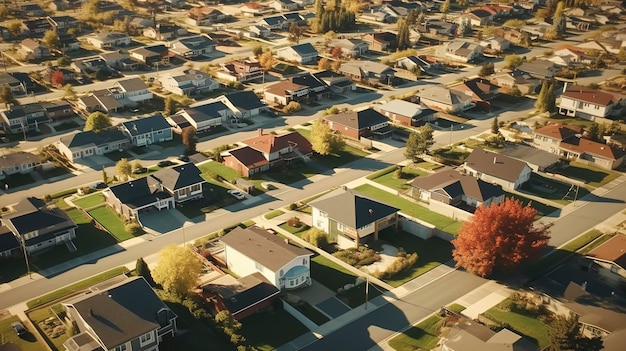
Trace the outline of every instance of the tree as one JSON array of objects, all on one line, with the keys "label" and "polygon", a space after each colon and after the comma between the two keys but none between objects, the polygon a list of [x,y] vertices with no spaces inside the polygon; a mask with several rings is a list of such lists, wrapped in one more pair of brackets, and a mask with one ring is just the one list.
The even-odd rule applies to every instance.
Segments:
[{"label": "tree", "polygon": [[415,131],[410,133],[409,137],[406,144],[406,148],[404,154],[406,158],[414,162],[418,162],[424,154],[427,154],[429,147],[433,145],[434,143],[433,135],[434,131],[429,125],[425,125],[420,127]]},{"label": "tree", "polygon": [[548,325],[548,339],[550,344],[547,349],[549,351],[563,351],[567,350],[576,351],[600,351],[603,347],[603,342],[600,337],[588,338],[580,334],[580,327],[577,314],[571,313],[567,316],[555,314],[553,319]]},{"label": "tree", "polygon": [[332,30],[330,30],[324,34],[324,42],[326,46],[333,40],[337,37],[336,32]]},{"label": "tree", "polygon": [[152,275],[149,267],[143,258],[138,258],[136,262],[136,274],[143,277],[149,285],[154,287],[156,285],[152,277]]},{"label": "tree", "polygon": [[289,25],[288,32],[288,40],[292,43],[298,44],[301,37],[303,33],[303,30],[299,25],[294,22],[293,22]]},{"label": "tree", "polygon": [[202,269],[202,264],[189,247],[178,246],[173,244],[164,247],[160,252],[158,261],[152,272],[154,282],[162,286],[164,290],[179,296],[186,296],[192,288],[196,287],[198,278]]},{"label": "tree", "polygon": [[107,114],[97,111],[92,113],[88,116],[85,124],[84,131],[92,131],[96,133],[100,133],[103,130],[107,128],[112,126],[111,118]]},{"label": "tree", "polygon": [[326,70],[330,69],[331,65],[330,61],[325,57],[322,57],[318,62],[318,69],[321,70]]},{"label": "tree", "polygon": [[528,33],[524,32],[522,32],[522,33],[519,40],[519,45],[523,47],[529,48],[532,46],[532,42]]},{"label": "tree", "polygon": [[339,150],[343,147],[344,143],[343,139],[338,135],[334,134],[329,126],[321,120],[318,119],[314,121],[311,131],[311,143],[314,151],[321,155],[328,155],[333,153]]},{"label": "tree", "polygon": [[330,49],[330,53],[333,58],[337,59],[341,59],[343,56],[343,49],[339,46],[335,46]]},{"label": "tree", "polygon": [[57,61],[57,65],[63,67],[65,67],[71,65],[72,61],[71,58],[70,58],[66,56],[61,56]]},{"label": "tree", "polygon": [[441,4],[440,8],[440,12],[444,14],[448,13],[450,9],[450,0],[446,0]]},{"label": "tree", "polygon": [[185,147],[184,154],[189,155],[196,153],[196,146],[197,142],[196,137],[196,129],[192,126],[184,128],[181,132],[182,142]]},{"label": "tree", "polygon": [[73,101],[77,100],[77,96],[75,91],[72,85],[71,84],[67,84],[63,87],[64,91],[64,98],[66,98],[68,100]]},{"label": "tree", "polygon": [[263,52],[263,46],[259,45],[253,48],[253,55],[258,58]]},{"label": "tree", "polygon": [[398,50],[404,50],[411,46],[410,40],[409,27],[408,22],[404,19],[400,18],[397,22],[397,29],[398,33],[396,37],[396,46]]},{"label": "tree", "polygon": [[526,24],[527,23],[523,20],[519,19],[509,19],[502,25],[506,27],[517,28],[521,28],[525,26]]},{"label": "tree", "polygon": [[474,274],[484,277],[497,273],[509,272],[517,268],[521,264],[538,257],[548,242],[550,224],[535,226],[534,222],[537,211],[529,205],[525,206],[518,200],[508,197],[504,202],[486,207],[481,205],[476,210],[472,219],[463,223],[456,239],[452,241],[454,247],[452,253],[458,267],[462,267]]},{"label": "tree", "polygon": [[108,185],[108,176],[104,167],[103,165],[102,170],[102,181],[103,183]]},{"label": "tree", "polygon": [[133,165],[133,169],[135,170],[139,169],[144,167],[143,166],[140,160],[136,159]]},{"label": "tree", "polygon": [[132,166],[129,161],[125,158],[121,158],[116,164],[116,169],[117,173],[121,180],[122,179],[128,179],[132,173]]},{"label": "tree", "polygon": [[540,113],[547,112],[552,112],[556,109],[556,104],[554,90],[554,84],[547,81],[544,81],[541,88],[536,101],[535,106]]},{"label": "tree", "polygon": [[215,315],[215,323],[226,335],[230,337],[231,343],[238,345],[242,344],[247,339],[238,333],[242,329],[242,324],[233,317],[228,310],[223,310]]},{"label": "tree", "polygon": [[170,95],[168,96],[167,96],[164,102],[164,104],[163,115],[166,117],[171,115],[175,113],[175,102],[172,96]]},{"label": "tree", "polygon": [[524,59],[518,55],[514,54],[510,54],[512,55],[506,55],[504,58],[505,67],[508,68],[512,69],[517,67],[521,65],[524,61]]},{"label": "tree", "polygon": [[58,34],[55,30],[49,30],[47,31],[46,31],[42,39],[42,43],[49,47],[50,49],[59,50],[60,48],[60,40]]},{"label": "tree", "polygon": [[10,14],[8,9],[7,6],[1,5],[0,6],[0,20],[5,20],[9,15]]},{"label": "tree", "polygon": [[64,74],[60,71],[55,71],[51,76],[51,84],[57,87],[61,86],[65,83],[64,78]]},{"label": "tree", "polygon": [[4,105],[8,108],[9,104],[16,104],[18,103],[16,99],[14,98],[13,93],[9,85],[5,84],[0,92],[0,102],[6,104]]},{"label": "tree", "polygon": [[564,5],[562,1],[559,1],[555,8],[553,20],[553,27],[556,34],[557,38],[562,38],[566,31],[566,17],[564,11]]},{"label": "tree", "polygon": [[21,35],[23,26],[24,26],[22,21],[17,20],[9,22],[6,26],[7,30],[12,34],[14,39],[16,39]]},{"label": "tree", "polygon": [[468,0],[457,0],[457,5],[463,7],[469,6],[468,5]]},{"label": "tree", "polygon": [[493,119],[491,127],[491,133],[496,134],[500,133],[499,132],[499,125],[497,116]]},{"label": "tree", "polygon": [[274,65],[275,61],[271,51],[270,52],[269,50],[262,53],[259,58],[259,62],[262,67],[265,71],[269,71]]},{"label": "tree", "polygon": [[482,66],[478,74],[479,77],[483,77],[488,76],[494,73],[495,73],[495,68],[493,63],[489,62]]},{"label": "tree", "polygon": [[458,36],[463,37],[467,36],[472,34],[472,30],[471,23],[469,19],[463,19],[459,24],[459,26],[457,30],[458,34]]}]

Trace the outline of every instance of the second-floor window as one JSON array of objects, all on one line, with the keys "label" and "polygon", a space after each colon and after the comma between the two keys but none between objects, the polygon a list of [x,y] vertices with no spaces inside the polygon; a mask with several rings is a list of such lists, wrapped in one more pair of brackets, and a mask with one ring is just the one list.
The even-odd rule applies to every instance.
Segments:
[{"label": "second-floor window", "polygon": [[127,351],[127,346],[126,344],[122,344],[122,345],[116,347],[115,350],[116,351]]},{"label": "second-floor window", "polygon": [[140,345],[143,346],[154,341],[153,333],[152,332],[148,332],[140,337]]}]

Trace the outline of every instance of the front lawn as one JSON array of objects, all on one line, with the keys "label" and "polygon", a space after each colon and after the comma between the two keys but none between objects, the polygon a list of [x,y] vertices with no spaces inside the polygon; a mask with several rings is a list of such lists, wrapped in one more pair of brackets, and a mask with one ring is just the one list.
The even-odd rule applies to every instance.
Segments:
[{"label": "front lawn", "polygon": [[[57,334],[53,334],[52,325],[46,325],[44,321],[56,321],[55,326],[63,325],[59,319],[55,317],[51,310],[51,307],[43,307],[29,312],[28,311],[27,316],[39,331],[42,336],[51,347],[54,350],[58,351],[65,350],[63,343],[69,339],[71,335],[67,332],[67,328],[63,333]],[[42,326],[38,325],[42,322]]]},{"label": "front lawn", "polygon": [[509,198],[513,198],[519,200],[524,207],[530,203],[531,207],[537,211],[535,218],[538,219],[555,211],[559,209],[558,208],[543,203],[526,197],[525,196],[504,191],[505,197]]},{"label": "front lawn", "polygon": [[247,344],[255,348],[255,350],[268,351],[273,350],[309,331],[306,327],[282,308],[282,306],[275,306],[269,310],[251,315],[242,321],[242,327],[241,334],[247,338]]},{"label": "front lawn", "polygon": [[302,233],[310,229],[310,226],[303,224],[299,227],[294,227],[290,226],[286,223],[282,223],[284,224],[279,225],[280,228],[285,230],[286,231],[299,237],[300,237]]},{"label": "front lawn", "polygon": [[548,331],[548,326],[538,318],[538,317],[516,309],[507,310],[500,307],[508,303],[511,298],[509,297],[498,305],[485,312],[484,315],[488,318],[503,325],[507,325],[508,328],[517,333],[527,337],[538,344],[541,350],[549,345],[547,329]]},{"label": "front lawn", "polygon": [[420,323],[411,327],[397,336],[389,340],[389,346],[398,351],[413,351],[418,350],[423,351],[435,349],[439,340],[440,329],[444,319],[436,315],[434,315],[429,317]]},{"label": "front lawn", "polygon": [[364,184],[354,189],[364,194],[401,210],[400,211],[412,217],[418,218],[433,225],[443,231],[456,235],[461,224],[462,223],[432,211],[421,205],[380,189],[368,184]]},{"label": "front lawn", "polygon": [[213,174],[218,175],[232,183],[236,179],[241,177],[237,171],[218,162],[213,161],[211,162],[206,162],[202,164],[198,167],[202,172],[204,174],[209,174],[209,175]]},{"label": "front lawn", "polygon": [[[19,317],[15,316],[11,316],[7,318],[0,320],[0,344],[11,343],[17,345],[19,350],[28,351],[45,351],[48,349],[39,343],[32,333],[33,331],[31,330],[29,335],[22,338],[17,336],[13,329],[12,330],[11,324],[15,322],[20,321]],[[25,323],[22,321],[23,325]]]},{"label": "front lawn", "polygon": [[571,161],[569,167],[557,170],[557,172],[564,176],[574,179],[583,181],[587,184],[595,188],[602,186],[617,178],[619,173],[590,165]]},{"label": "front lawn", "polygon": [[421,170],[410,167],[402,167],[402,175],[399,179],[396,173],[396,169],[393,169],[389,172],[381,175],[371,180],[385,186],[398,190],[404,190],[409,188],[408,182],[416,177],[423,176],[427,175],[427,173]]},{"label": "front lawn", "polygon": [[123,220],[111,209],[107,206],[102,206],[89,211],[88,213],[103,226],[119,241],[124,241],[130,239],[135,237],[125,230],[125,224]]},{"label": "front lawn", "polygon": [[[572,199],[576,196],[575,189],[570,190],[572,186],[570,184],[554,179],[544,177],[533,172],[529,180],[522,185],[521,190],[548,200],[551,200],[564,205],[569,204]],[[577,197],[581,198],[588,194],[589,192],[585,187],[579,187]]]},{"label": "front lawn", "polygon": [[277,209],[265,214],[264,217],[269,220],[279,216],[285,213],[284,211]]},{"label": "front lawn", "polygon": [[80,198],[72,201],[75,205],[81,208],[86,209],[91,208],[104,203],[105,199],[101,192],[100,192],[86,196]]}]

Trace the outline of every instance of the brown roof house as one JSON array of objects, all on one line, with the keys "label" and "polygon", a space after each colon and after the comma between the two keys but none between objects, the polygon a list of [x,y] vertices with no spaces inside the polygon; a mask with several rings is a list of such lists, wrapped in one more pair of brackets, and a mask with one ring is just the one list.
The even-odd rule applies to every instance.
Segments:
[{"label": "brown roof house", "polygon": [[532,170],[525,162],[517,160],[507,156],[492,152],[479,148],[473,150],[464,163],[463,168],[464,172],[487,182],[499,184],[505,189],[517,189],[523,184],[531,178]]},{"label": "brown roof house", "polygon": [[532,94],[537,92],[541,84],[541,80],[532,76],[528,73],[518,70],[514,70],[512,71],[504,71],[491,76],[491,82],[505,90],[510,91],[516,88],[523,94]]},{"label": "brown roof house", "polygon": [[311,92],[308,86],[294,83],[291,81],[285,80],[272,84],[264,90],[264,100],[268,103],[284,106],[293,101],[300,103],[306,103],[310,101],[310,94]]},{"label": "brown roof house", "polygon": [[461,320],[443,333],[437,350],[444,351],[474,351],[478,350],[487,351],[539,351],[539,347],[528,339],[517,334],[505,328],[496,332],[477,322],[466,320]]},{"label": "brown roof house", "polygon": [[238,227],[220,239],[224,246],[224,254],[226,263],[229,269],[239,276],[244,277],[257,273],[261,274],[267,281],[280,290],[287,289],[295,289],[311,285],[310,270],[310,260],[311,252],[303,248],[290,244],[283,239],[262,228],[254,226],[246,229]]},{"label": "brown roof house", "polygon": [[23,54],[27,61],[34,60],[39,60],[47,58],[50,56],[50,49],[46,46],[42,45],[38,40],[34,39],[24,39],[21,43],[20,49],[19,51]]},{"label": "brown roof house", "polygon": [[471,97],[473,103],[480,109],[489,112],[491,111],[491,100],[495,99],[499,94],[499,87],[482,78],[476,78],[467,80],[457,85],[450,87],[450,89],[461,92]]},{"label": "brown roof house", "polygon": [[148,284],[143,277],[128,278],[114,285],[103,285],[93,287],[86,292],[62,304],[67,312],[67,316],[77,327],[78,333],[63,343],[66,350],[124,350],[159,351],[159,345],[165,337],[173,337],[177,331],[176,323],[177,315],[163,303]]},{"label": "brown roof house", "polygon": [[324,119],[331,129],[343,135],[353,139],[370,138],[382,139],[390,136],[392,131],[389,125],[389,120],[385,116],[371,108],[365,109],[366,110],[345,112],[324,117]]},{"label": "brown roof house", "polygon": [[271,168],[308,160],[309,156],[312,152],[312,146],[310,142],[296,131],[280,135],[268,134],[263,134],[263,129],[259,129],[259,133],[257,137],[245,140],[239,144],[243,145],[239,148],[227,151],[224,156],[224,164],[229,167],[234,169],[245,177],[268,170]]},{"label": "brown roof house", "polygon": [[263,70],[261,67],[260,62],[248,60],[234,60],[222,64],[221,69],[216,72],[216,77],[231,82],[245,82],[263,77]]},{"label": "brown roof house", "polygon": [[612,286],[620,288],[626,284],[626,235],[617,234],[604,243],[589,252],[586,257],[589,263],[590,271],[600,280]]},{"label": "brown roof house", "polygon": [[342,63],[338,70],[338,73],[349,77],[356,81],[377,81],[389,85],[394,77],[396,72],[393,68],[381,63],[369,61],[351,61],[349,62]]},{"label": "brown roof house", "polygon": [[596,90],[582,86],[572,85],[564,88],[564,92],[561,94],[561,98],[558,104],[559,109],[559,113],[572,117],[576,117],[594,121],[597,117],[606,118],[621,115],[626,111],[626,100],[609,93]]},{"label": "brown roof house", "polygon": [[391,51],[395,50],[397,42],[397,35],[393,33],[389,32],[378,32],[376,33],[367,34],[363,37],[363,41],[369,44],[369,50],[376,51]]},{"label": "brown roof house", "polygon": [[324,230],[328,234],[330,242],[336,242],[342,248],[357,247],[369,239],[378,240],[379,232],[385,228],[398,226],[398,213],[399,209],[381,202],[368,198],[351,189],[340,188],[310,203],[312,210],[312,222],[314,227]]},{"label": "brown roof house", "polygon": [[415,126],[422,121],[428,121],[433,119],[434,111],[423,107],[421,105],[399,99],[395,99],[379,107],[379,112],[388,118],[394,123],[409,126]]},{"label": "brown roof house", "polygon": [[623,163],[626,153],[621,149],[614,146],[584,138],[580,127],[556,123],[552,123],[537,129],[533,132],[533,146],[542,150],[570,159],[576,159],[581,162],[592,164],[607,169],[614,169],[618,167]]},{"label": "brown roof house", "polygon": [[471,97],[463,92],[446,88],[442,86],[432,86],[420,92],[416,95],[420,98],[420,104],[421,104],[434,110],[441,111],[448,113],[456,113],[464,111],[475,106]]}]

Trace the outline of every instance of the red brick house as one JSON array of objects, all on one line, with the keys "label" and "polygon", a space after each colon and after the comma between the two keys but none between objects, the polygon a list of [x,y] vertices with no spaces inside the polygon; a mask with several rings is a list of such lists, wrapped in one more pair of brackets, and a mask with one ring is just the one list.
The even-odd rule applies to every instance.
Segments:
[{"label": "red brick house", "polygon": [[312,145],[307,139],[297,132],[292,132],[280,135],[268,134],[263,134],[263,129],[259,129],[259,136],[245,140],[240,143],[242,146],[236,149],[230,150],[224,155],[224,164],[240,173],[243,177],[248,177],[254,174],[287,164],[308,160],[308,156],[312,153]]},{"label": "red brick house", "polygon": [[467,80],[458,85],[450,87],[450,89],[461,92],[471,97],[472,101],[476,106],[478,108],[484,111],[491,112],[491,100],[495,98],[499,95],[499,87],[489,82],[488,80],[480,78]]},{"label": "red brick house", "polygon": [[391,132],[388,118],[373,109],[369,108],[364,110],[356,112],[348,112],[332,115],[325,117],[325,121],[329,125],[331,129],[345,136],[359,140],[361,137],[381,139],[390,136]]}]

